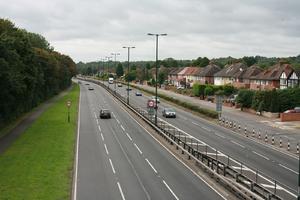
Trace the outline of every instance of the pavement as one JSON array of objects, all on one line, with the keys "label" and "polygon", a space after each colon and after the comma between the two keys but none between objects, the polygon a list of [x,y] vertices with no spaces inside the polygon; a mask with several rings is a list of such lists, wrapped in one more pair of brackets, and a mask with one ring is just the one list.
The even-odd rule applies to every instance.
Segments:
[{"label": "pavement", "polygon": [[[224,199],[218,193],[193,173],[174,157],[164,148],[139,124],[115,101],[111,95],[101,87],[91,83],[89,84],[95,88],[89,91],[83,80],[81,86],[79,129],[78,134],[78,160],[76,174],[75,178],[74,199],[128,199],[132,200],[149,199],[193,199],[197,198],[206,199]],[[106,108],[112,111],[112,119],[100,119],[98,115],[100,108]]]},{"label": "pavement", "polygon": [[71,87],[52,98],[43,103],[37,107],[32,111],[25,116],[23,120],[22,120],[11,130],[5,135],[4,136],[0,138],[0,154],[4,153],[6,149],[10,147],[10,146],[15,140],[19,138],[22,133],[24,133],[27,128],[31,126],[32,122],[33,124],[39,116],[56,101],[63,96],[67,94],[67,90],[68,91],[73,87]]}]

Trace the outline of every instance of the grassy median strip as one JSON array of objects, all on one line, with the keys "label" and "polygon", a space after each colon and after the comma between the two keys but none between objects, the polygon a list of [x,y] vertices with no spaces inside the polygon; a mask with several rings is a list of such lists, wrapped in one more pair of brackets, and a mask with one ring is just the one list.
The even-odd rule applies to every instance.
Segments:
[{"label": "grassy median strip", "polygon": [[[75,84],[71,91],[56,102],[41,115],[12,145],[3,155],[0,155],[0,199],[52,199],[70,199],[72,183],[72,174],[74,154],[74,148],[76,137],[77,115],[79,95],[79,86]],[[70,100],[72,103],[70,110],[71,122],[68,124],[66,101]]]}]

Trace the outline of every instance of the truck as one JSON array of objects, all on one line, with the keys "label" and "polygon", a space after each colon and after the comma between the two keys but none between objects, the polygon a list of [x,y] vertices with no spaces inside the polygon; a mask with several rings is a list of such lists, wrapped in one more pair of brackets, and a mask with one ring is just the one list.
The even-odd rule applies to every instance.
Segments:
[{"label": "truck", "polygon": [[114,78],[110,77],[108,80],[108,82],[109,84],[113,84],[114,82]]}]

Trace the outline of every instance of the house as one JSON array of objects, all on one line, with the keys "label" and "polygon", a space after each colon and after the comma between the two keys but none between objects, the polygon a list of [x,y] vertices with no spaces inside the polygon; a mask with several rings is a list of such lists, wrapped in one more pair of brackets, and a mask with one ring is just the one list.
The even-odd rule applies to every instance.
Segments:
[{"label": "house", "polygon": [[185,68],[181,67],[179,68],[175,68],[171,70],[168,74],[168,80],[169,84],[171,84],[175,86],[178,86],[179,84],[178,79],[179,81],[178,77],[178,73],[184,69]]},{"label": "house", "polygon": [[253,77],[254,77],[263,71],[258,65],[253,65],[245,69],[241,70],[236,74],[237,78],[233,83],[233,86],[237,88],[250,88],[250,84],[251,80],[249,80]]},{"label": "house", "polygon": [[285,89],[289,87],[299,87],[299,73],[297,76],[298,71],[296,71],[293,69],[291,70],[286,70],[281,73],[280,80],[280,89]]},{"label": "house", "polygon": [[197,82],[197,74],[201,72],[202,70],[202,68],[198,67],[187,67],[187,70],[185,72],[183,76],[185,80],[186,84],[187,85],[191,87],[196,80]]},{"label": "house", "polygon": [[212,62],[210,62],[210,64],[205,67],[201,70],[196,73],[196,81],[200,83],[201,84],[214,84],[214,74],[220,71],[221,69],[220,67],[216,65]]},{"label": "house", "polygon": [[232,63],[234,64],[229,64],[225,66],[222,70],[214,74],[214,85],[220,85],[233,84],[233,82],[239,81],[241,71],[246,70],[247,66],[245,64],[241,63]]},{"label": "house", "polygon": [[266,70],[265,70],[253,77],[250,77],[250,89],[257,90],[269,90],[281,88],[282,89],[287,88],[287,78],[291,76],[293,69],[290,64],[284,64],[280,61],[279,63]]}]

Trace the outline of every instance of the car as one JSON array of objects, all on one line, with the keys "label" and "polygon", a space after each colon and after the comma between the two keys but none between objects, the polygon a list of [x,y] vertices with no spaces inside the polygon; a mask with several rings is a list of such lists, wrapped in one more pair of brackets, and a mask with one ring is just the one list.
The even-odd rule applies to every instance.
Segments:
[{"label": "car", "polygon": [[127,91],[131,91],[133,89],[129,88],[126,88]]},{"label": "car", "polygon": [[84,84],[87,85],[91,85],[88,83]]},{"label": "car", "polygon": [[174,109],[172,108],[164,108],[162,112],[163,117],[167,117],[165,118],[171,117],[176,118],[176,113]]},{"label": "car", "polygon": [[300,107],[296,107],[293,109],[297,112],[295,113],[300,113]]},{"label": "car", "polygon": [[94,90],[94,88],[93,87],[89,87],[88,90]]},{"label": "car", "polygon": [[122,87],[122,84],[120,83],[117,84],[118,87]]},{"label": "car", "polygon": [[179,86],[178,85],[177,90],[185,89],[183,86]]},{"label": "car", "polygon": [[[156,99],[155,96],[152,96],[151,99],[155,102]],[[160,103],[160,100],[158,96],[157,99],[157,103]]]},{"label": "car", "polygon": [[140,91],[136,91],[135,94],[137,96],[142,96],[142,93]]},{"label": "car", "polygon": [[295,107],[294,109],[287,110],[283,113],[300,113],[300,107]]},{"label": "car", "polygon": [[111,118],[111,114],[110,110],[106,109],[101,109],[99,115],[101,119],[103,118],[107,118],[107,119]]}]

